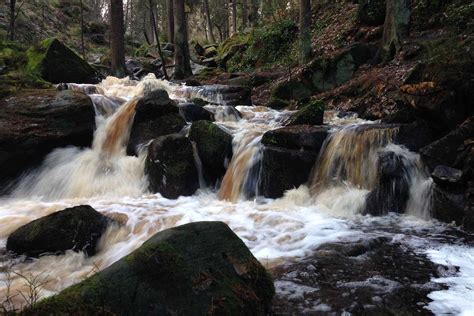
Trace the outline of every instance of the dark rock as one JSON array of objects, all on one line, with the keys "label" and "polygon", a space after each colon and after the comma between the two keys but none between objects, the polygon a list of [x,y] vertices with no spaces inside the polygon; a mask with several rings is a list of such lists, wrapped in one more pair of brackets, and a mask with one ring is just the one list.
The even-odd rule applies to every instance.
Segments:
[{"label": "dark rock", "polygon": [[441,165],[436,167],[431,175],[435,183],[441,186],[446,185],[458,184],[462,179],[463,177],[463,172],[460,170],[446,166]]},{"label": "dark rock", "polygon": [[399,124],[398,131],[394,137],[394,143],[402,145],[412,151],[417,152],[422,148],[434,141],[437,138],[438,134],[431,126],[427,121],[423,120],[418,120],[414,122],[409,124]]},{"label": "dark rock", "polygon": [[474,137],[474,119],[470,118],[459,127],[440,139],[422,148],[420,152],[424,162],[433,170],[437,165],[444,165],[452,167],[456,167],[455,164],[457,155],[461,153],[465,145],[465,141]]},{"label": "dark rock", "polygon": [[212,58],[217,56],[218,54],[216,47],[212,46],[205,48],[204,54],[203,55],[207,58]]},{"label": "dark rock", "polygon": [[217,315],[268,315],[271,301],[275,292],[272,279],[265,269],[254,257],[242,241],[223,222],[195,222],[163,231],[158,233],[129,255],[88,279],[63,291],[58,295],[41,301],[27,312],[31,314],[93,314],[102,309],[114,314],[159,315],[175,314],[180,315],[204,315],[209,313]]},{"label": "dark rock", "polygon": [[299,125],[289,126],[269,131],[264,134],[262,138],[262,143],[266,146],[280,147],[282,148],[298,150],[308,150],[313,151],[318,154],[328,135],[328,127],[321,126]]},{"label": "dark rock", "polygon": [[203,167],[204,175],[207,181],[213,184],[225,175],[227,164],[232,159],[232,136],[224,131],[216,125],[207,121],[197,121],[192,124],[189,135],[190,140],[196,143],[197,148]]},{"label": "dark rock", "polygon": [[290,104],[291,103],[286,100],[285,100],[272,96],[269,101],[266,105],[267,107],[280,110],[281,109],[283,109],[289,106]]},{"label": "dark rock", "polygon": [[195,51],[198,56],[204,56],[205,51],[203,47],[198,43],[197,42],[194,46]]},{"label": "dark rock", "polygon": [[306,151],[294,150],[276,147],[264,147],[260,173],[261,175],[259,189],[259,193],[268,198],[276,198],[281,197],[286,190],[296,188],[307,181],[317,157],[316,153],[312,151]]},{"label": "dark rock", "polygon": [[388,212],[403,213],[405,210],[409,196],[409,192],[410,180],[407,175],[406,163],[404,162],[404,158],[394,152],[383,152],[379,155],[378,166],[377,182],[374,189],[367,195],[363,213],[378,216],[387,214]]},{"label": "dark rock", "polygon": [[85,61],[70,49],[58,40],[53,38],[41,41],[38,45],[31,48],[27,51],[28,62],[27,67],[28,70],[39,75],[45,80],[54,83],[68,82],[81,83],[98,83],[100,76],[97,71],[93,68]]},{"label": "dark rock", "polygon": [[177,134],[172,134],[159,137],[150,144],[148,150],[148,154],[145,164],[145,173],[148,178],[150,190],[155,193],[159,193],[166,198],[175,199],[181,196],[190,196],[199,188],[199,184],[197,171],[194,160],[192,144],[189,139]]},{"label": "dark rock", "polygon": [[359,0],[359,5],[357,15],[359,21],[363,24],[371,26],[376,26],[384,24],[385,18],[386,0]]},{"label": "dark rock", "polygon": [[212,114],[201,106],[195,104],[191,102],[187,102],[185,103],[179,104],[179,112],[182,117],[188,122],[192,122],[202,120],[213,121],[213,117]]},{"label": "dark rock", "polygon": [[453,223],[453,222],[457,225],[461,226],[466,218],[472,217],[473,213],[471,212],[466,213],[467,200],[463,189],[446,189],[437,184],[435,184],[433,188],[432,199],[432,211],[433,217],[443,222],[449,223]]},{"label": "dark rock", "polygon": [[138,154],[139,149],[143,145],[160,136],[176,133],[180,132],[186,124],[185,120],[179,114],[179,109],[175,102],[169,98],[168,93],[163,90],[154,90],[143,97],[137,104],[129,142],[127,149],[127,153],[132,154]]},{"label": "dark rock", "polygon": [[294,114],[290,118],[288,125],[302,125],[306,124],[313,125],[323,125],[324,110],[325,106],[322,101],[313,101],[299,110]]},{"label": "dark rock", "polygon": [[206,66],[207,67],[214,68],[218,66],[218,64],[216,60],[216,58],[212,57],[208,58],[206,58],[202,60],[202,65]]},{"label": "dark rock", "polygon": [[202,99],[198,98],[194,98],[190,100],[192,101],[191,102],[198,106],[203,107],[207,105],[207,102]]},{"label": "dark rock", "polygon": [[2,167],[0,171],[0,182],[5,182],[15,177],[29,168],[38,165],[49,152],[56,148],[70,145],[79,146],[89,146],[92,142],[93,133],[95,128],[95,114],[93,105],[90,98],[83,93],[69,90],[62,91],[50,90],[24,90],[8,98],[0,99],[0,163]]},{"label": "dark rock", "polygon": [[188,92],[190,97],[195,97],[196,95],[200,98],[212,103],[224,105],[234,106],[241,105],[251,105],[251,88],[244,86],[239,86],[223,85],[218,84],[214,85],[208,85],[197,87],[189,87]]},{"label": "dark rock", "polygon": [[35,220],[17,229],[8,237],[7,244],[7,250],[12,251],[18,254],[25,254],[32,257],[37,257],[42,254],[51,253],[57,254],[65,252],[67,250],[84,251],[89,255],[95,255],[97,244],[108,223],[107,218],[96,211],[91,207],[87,205],[82,205],[66,209]]},{"label": "dark rock", "polygon": [[185,81],[185,85],[188,86],[200,86],[202,85],[198,80],[194,79],[188,79]]}]

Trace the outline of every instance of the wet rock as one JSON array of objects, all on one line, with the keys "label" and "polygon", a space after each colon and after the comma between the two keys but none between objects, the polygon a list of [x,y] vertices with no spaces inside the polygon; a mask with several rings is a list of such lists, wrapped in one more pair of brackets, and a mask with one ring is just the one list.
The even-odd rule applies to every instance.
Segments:
[{"label": "wet rock", "polygon": [[467,200],[463,189],[451,189],[435,184],[433,188],[432,203],[432,211],[433,217],[443,222],[450,223],[454,223],[457,225],[461,226],[466,218],[472,217],[474,214],[467,209]]},{"label": "wet rock", "polygon": [[198,80],[194,79],[188,79],[185,81],[185,85],[188,86],[200,86],[202,85]]},{"label": "wet rock", "polygon": [[199,188],[199,184],[197,171],[194,160],[192,144],[188,138],[178,134],[173,134],[162,136],[155,139],[148,147],[148,153],[145,164],[145,173],[148,177],[150,192],[159,193],[166,198],[175,199],[181,196],[190,196]]},{"label": "wet rock", "polygon": [[274,109],[280,110],[285,108],[289,106],[290,104],[290,102],[286,100],[281,99],[276,97],[271,97],[269,101],[266,105],[268,107]]},{"label": "wet rock", "polygon": [[409,124],[400,124],[397,132],[394,138],[394,143],[402,145],[406,147],[411,151],[418,152],[422,148],[434,141],[438,137],[438,133],[427,121],[423,120],[417,120]]},{"label": "wet rock", "polygon": [[227,165],[230,161],[232,157],[232,136],[227,133],[213,123],[206,121],[197,121],[192,124],[189,135],[190,140],[196,143],[198,153],[202,163],[205,179],[210,183],[214,184],[217,180],[222,178],[226,171]]},{"label": "wet rock", "polygon": [[7,244],[7,250],[33,257],[37,257],[43,254],[58,254],[63,253],[67,250],[84,251],[89,255],[94,255],[96,251],[96,247],[99,240],[106,228],[109,220],[91,207],[87,205],[83,205],[66,209],[35,220],[19,228],[8,237]]},{"label": "wet rock", "polygon": [[69,314],[88,314],[103,310],[116,314],[131,314],[144,315],[148,314],[165,315],[170,313],[180,315],[204,315],[209,313],[217,315],[267,315],[274,292],[272,279],[263,266],[259,263],[240,239],[223,222],[195,222],[166,230],[158,233],[129,255],[88,279],[63,291],[59,295],[43,300],[28,312],[32,314],[64,313]]},{"label": "wet rock", "polygon": [[314,151],[318,154],[322,146],[328,135],[329,128],[324,126],[298,125],[293,126],[288,126],[266,132],[262,138],[262,144],[266,146],[280,147],[282,148],[298,150],[307,150]]},{"label": "wet rock", "polygon": [[457,169],[446,166],[441,165],[436,167],[431,175],[435,183],[436,183],[442,186],[444,185],[448,185],[457,184],[462,180],[463,175],[462,171]]},{"label": "wet rock", "polygon": [[385,17],[386,1],[384,0],[359,0],[359,5],[357,15],[359,21],[363,24],[370,26],[376,26],[384,24]]},{"label": "wet rock", "polygon": [[[245,105],[251,105],[251,89],[245,86],[223,85],[217,84],[215,85],[205,85],[207,86],[196,87],[199,97],[213,103],[217,103],[230,106]],[[190,92],[194,92],[192,89]]]},{"label": "wet rock", "polygon": [[213,121],[213,117],[212,114],[201,106],[195,104],[191,102],[185,102],[187,103],[182,103],[178,105],[180,115],[188,122],[192,122],[202,120]]},{"label": "wet rock", "polygon": [[376,237],[365,240],[356,239],[352,242],[344,242],[325,244],[321,246],[311,255],[295,263],[278,268],[273,271],[277,293],[273,302],[272,312],[277,315],[298,314],[304,314],[317,315],[350,313],[356,315],[390,315],[431,314],[425,307],[431,300],[426,296],[432,291],[441,290],[443,286],[430,281],[433,277],[439,276],[438,267],[434,264],[424,255],[414,251],[402,244],[393,241],[389,238]]},{"label": "wet rock", "polygon": [[463,150],[466,146],[465,141],[474,137],[474,119],[470,118],[463,123],[460,127],[452,131],[445,136],[438,140],[422,148],[420,152],[424,162],[433,170],[436,166],[441,165],[456,167],[455,164],[457,156],[462,153]]},{"label": "wet rock", "polygon": [[87,146],[91,145],[95,124],[95,114],[93,105],[89,97],[83,93],[69,90],[62,91],[50,90],[24,90],[11,97],[0,99],[0,163],[2,167],[0,171],[0,183],[5,182],[12,179],[29,168],[38,165],[49,152],[56,148],[70,145],[79,146]]},{"label": "wet rock", "polygon": [[44,40],[27,51],[27,56],[28,60],[27,69],[32,72],[36,73],[41,76],[44,80],[54,83],[68,82],[81,83],[98,83],[100,76],[97,71],[69,48],[55,38],[52,38]]},{"label": "wet rock", "polygon": [[214,68],[218,66],[218,64],[215,57],[209,57],[211,58],[206,58],[202,60],[202,65],[206,66],[207,67]]},{"label": "wet rock", "polygon": [[185,120],[179,115],[179,109],[175,102],[169,98],[168,93],[163,90],[154,90],[143,97],[137,104],[129,142],[127,149],[127,154],[138,154],[141,147],[157,137],[180,132],[186,124]]},{"label": "wet rock", "polygon": [[294,114],[290,117],[288,125],[302,125],[306,124],[311,125],[323,125],[324,112],[325,104],[321,101],[313,101],[299,110]]},{"label": "wet rock", "polygon": [[268,198],[277,198],[283,196],[284,191],[299,187],[302,184],[307,182],[313,166],[318,155],[313,151],[302,151],[270,146],[266,146],[263,150],[260,175],[259,193]]},{"label": "wet rock", "polygon": [[403,213],[405,210],[409,196],[409,191],[410,181],[407,175],[407,171],[403,157],[394,152],[383,152],[379,155],[378,166],[377,182],[374,189],[367,195],[364,208],[363,213],[378,216],[387,214],[388,212]]}]

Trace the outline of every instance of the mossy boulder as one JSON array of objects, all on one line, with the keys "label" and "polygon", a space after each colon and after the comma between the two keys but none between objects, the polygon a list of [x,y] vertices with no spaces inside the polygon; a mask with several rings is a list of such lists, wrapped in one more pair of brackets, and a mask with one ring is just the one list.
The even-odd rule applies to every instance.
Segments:
[{"label": "mossy boulder", "polygon": [[192,145],[189,139],[179,134],[171,134],[159,137],[148,146],[148,153],[145,164],[145,173],[148,178],[150,190],[155,193],[159,193],[167,198],[175,199],[181,196],[191,196],[199,187],[198,173],[195,164]]},{"label": "mossy boulder", "polygon": [[274,287],[271,277],[243,243],[227,225],[221,222],[196,222],[165,230],[158,233],[129,255],[106,269],[78,284],[68,288],[59,294],[35,304],[26,314],[95,314],[105,311],[112,314],[133,315],[266,315],[269,311],[271,301],[274,294]]},{"label": "mossy boulder", "polygon": [[192,122],[201,120],[212,121],[213,121],[213,115],[203,107],[192,102],[186,102],[178,105],[180,114],[186,121],[187,122]]},{"label": "mossy boulder", "polygon": [[288,126],[269,131],[264,134],[261,141],[263,145],[298,150],[312,150],[318,153],[328,135],[329,127],[323,126],[299,125]]},{"label": "mossy boulder", "polygon": [[27,169],[38,165],[53,149],[70,145],[83,147],[91,145],[95,126],[95,111],[91,100],[85,93],[69,90],[59,91],[51,89],[40,89],[36,90],[22,90],[7,98],[0,99],[0,163],[3,167],[0,171],[0,183],[11,180]]},{"label": "mossy boulder", "polygon": [[376,26],[384,24],[385,16],[386,4],[386,0],[359,0],[359,5],[357,15],[359,21],[363,24],[371,26]]},{"label": "mossy boulder", "polygon": [[17,229],[8,237],[7,244],[7,250],[12,251],[18,254],[24,254],[32,257],[36,257],[42,254],[60,254],[67,250],[84,251],[89,255],[95,254],[97,244],[109,221],[106,217],[102,215],[88,205],[83,205],[66,209],[35,220]]},{"label": "mossy boulder", "polygon": [[31,72],[37,74],[46,81],[54,83],[68,82],[81,83],[97,83],[100,77],[97,71],[72,50],[55,38],[49,38],[30,48],[27,52],[27,69]]},{"label": "mossy boulder", "polygon": [[218,126],[208,121],[197,121],[192,124],[189,136],[190,140],[196,143],[198,153],[202,163],[205,177],[207,181],[213,184],[219,179],[223,177],[226,171],[227,163],[232,159],[232,136],[223,130]]},{"label": "mossy boulder", "polygon": [[154,90],[143,97],[138,101],[127,150],[128,154],[138,154],[141,148],[152,140],[160,136],[176,133],[180,132],[186,124],[185,120],[179,115],[179,109],[176,103],[168,97],[168,93],[164,90]]},{"label": "mossy boulder", "polygon": [[294,114],[290,118],[288,125],[301,125],[305,124],[314,125],[322,125],[323,123],[325,104],[321,101],[317,100],[311,102],[299,110]]}]

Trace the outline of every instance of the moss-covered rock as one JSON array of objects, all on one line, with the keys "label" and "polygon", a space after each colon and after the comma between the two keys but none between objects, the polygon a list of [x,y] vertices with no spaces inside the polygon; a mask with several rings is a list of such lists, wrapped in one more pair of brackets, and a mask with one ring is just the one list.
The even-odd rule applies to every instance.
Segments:
[{"label": "moss-covered rock", "polygon": [[203,167],[204,175],[207,181],[213,184],[219,179],[223,177],[226,171],[227,163],[231,160],[232,154],[232,136],[227,133],[213,123],[206,121],[197,121],[192,124],[189,136],[190,140],[196,143],[197,148]]},{"label": "moss-covered rock", "polygon": [[172,134],[159,137],[148,146],[148,153],[145,164],[145,173],[148,178],[150,190],[155,193],[161,193],[165,198],[175,199],[181,196],[188,196],[194,194],[199,187],[199,183],[197,171],[195,164],[192,145],[188,138],[178,134]]},{"label": "moss-covered rock", "polygon": [[325,126],[295,125],[297,126],[288,126],[269,131],[264,134],[262,138],[262,145],[299,150],[311,150],[317,152],[318,154],[324,142],[328,135],[329,128]]},{"label": "moss-covered rock", "polygon": [[67,250],[84,251],[89,255],[93,255],[96,251],[97,244],[108,223],[107,218],[96,211],[88,205],[83,205],[66,209],[35,220],[17,229],[8,237],[7,244],[7,250],[12,251],[18,254],[24,254],[34,257],[47,253],[62,253]]},{"label": "moss-covered rock", "polygon": [[68,82],[81,83],[98,83],[99,76],[96,70],[69,48],[62,43],[57,39],[53,38],[49,38],[30,48],[27,52],[27,69],[31,72],[37,74],[45,80],[54,83]]},{"label": "moss-covered rock", "polygon": [[179,115],[179,109],[176,103],[168,97],[168,93],[164,90],[155,90],[142,97],[137,104],[135,115],[131,131],[130,138],[127,148],[127,152],[131,155],[138,154],[143,145],[160,136],[176,133],[180,132],[186,124],[185,120]]},{"label": "moss-covered rock", "polygon": [[181,103],[178,105],[180,114],[186,121],[187,122],[193,122],[203,120],[209,121],[213,121],[213,115],[203,107],[192,102],[184,102],[186,103]]},{"label": "moss-covered rock", "polygon": [[169,314],[184,315],[262,315],[268,313],[274,290],[272,279],[261,264],[256,260],[242,241],[223,222],[195,222],[163,231],[158,233],[146,242],[137,250],[96,275],[63,291],[59,295],[46,299],[27,310],[25,314],[96,314],[104,311],[108,313],[126,315],[165,315]]},{"label": "moss-covered rock", "polygon": [[314,125],[322,125],[323,123],[325,105],[321,100],[316,100],[311,102],[299,110],[294,114],[290,118],[288,125],[301,125],[305,124]]}]

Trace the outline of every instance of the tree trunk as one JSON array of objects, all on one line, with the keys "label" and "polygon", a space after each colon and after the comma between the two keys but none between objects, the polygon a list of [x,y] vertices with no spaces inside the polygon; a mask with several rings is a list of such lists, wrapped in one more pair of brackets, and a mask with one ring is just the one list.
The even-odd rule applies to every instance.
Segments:
[{"label": "tree trunk", "polygon": [[125,54],[124,39],[123,0],[111,0],[110,5],[110,34],[111,40],[111,71],[113,75],[117,77],[121,77],[125,76]]},{"label": "tree trunk", "polygon": [[190,64],[190,59],[188,43],[187,34],[187,25],[184,0],[174,0],[175,22],[175,57],[175,62],[174,79],[183,79],[192,75],[192,72]]},{"label": "tree trunk", "polygon": [[151,9],[150,11],[151,13],[151,17],[153,25],[155,31],[155,35],[157,43],[159,55],[161,60],[163,74],[166,80],[170,80],[169,79],[166,69],[166,65],[161,48],[161,46],[159,38],[159,32],[156,23],[156,21],[153,9],[154,8],[154,4],[152,0],[149,0],[149,4]]},{"label": "tree trunk", "polygon": [[258,4],[258,0],[250,0],[251,2],[251,12],[249,18],[251,27],[257,27],[258,25],[258,20],[259,16],[258,9],[259,5]]},{"label": "tree trunk", "polygon": [[300,41],[300,63],[302,64],[306,63],[309,59],[311,54],[311,35],[310,31],[311,21],[311,0],[300,0],[300,35],[299,33]]},{"label": "tree trunk", "polygon": [[173,44],[174,44],[175,29],[174,12],[174,5],[173,0],[167,0],[167,11],[168,31],[168,41]]},{"label": "tree trunk", "polygon": [[237,27],[237,4],[236,0],[231,0],[231,10],[232,28],[232,34],[236,33],[238,32]]},{"label": "tree trunk", "polygon": [[245,30],[248,26],[248,1],[246,0],[242,0],[242,30]]},{"label": "tree trunk", "polygon": [[211,20],[210,12],[209,7],[209,0],[204,0],[204,4],[205,12],[207,23],[207,27],[210,41],[213,43],[217,42],[216,41],[213,32],[213,26]]},{"label": "tree trunk", "polygon": [[85,61],[86,58],[85,54],[84,37],[84,25],[83,8],[83,2],[84,1],[80,0],[80,11],[81,29],[81,46],[82,56]]},{"label": "tree trunk", "polygon": [[10,0],[10,18],[9,35],[9,40],[14,41],[15,39],[15,12],[16,0]]},{"label": "tree trunk", "polygon": [[409,32],[410,12],[410,0],[387,0],[386,5],[386,15],[380,55],[383,61],[389,61],[393,59],[395,54],[402,48],[401,39],[407,36]]}]

